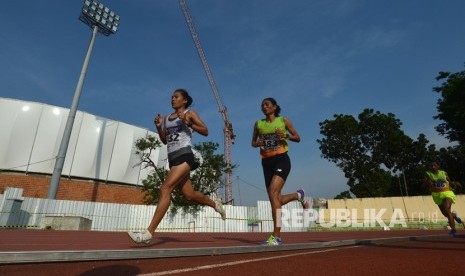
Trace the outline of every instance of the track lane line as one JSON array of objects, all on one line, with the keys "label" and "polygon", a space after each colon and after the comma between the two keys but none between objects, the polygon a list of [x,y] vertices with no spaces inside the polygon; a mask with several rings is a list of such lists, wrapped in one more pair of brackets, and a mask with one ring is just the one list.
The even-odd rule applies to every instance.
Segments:
[{"label": "track lane line", "polygon": [[139,274],[139,276],[158,276],[174,274],[202,270],[211,269],[228,266],[232,266],[247,263],[264,261],[283,258],[305,255],[330,252],[345,249],[361,247],[359,244],[355,246],[345,247],[334,248],[323,250],[290,254],[271,257],[251,259],[231,262],[224,263],[211,265],[206,265],[188,268],[172,270],[162,271],[153,273],[143,274]]}]

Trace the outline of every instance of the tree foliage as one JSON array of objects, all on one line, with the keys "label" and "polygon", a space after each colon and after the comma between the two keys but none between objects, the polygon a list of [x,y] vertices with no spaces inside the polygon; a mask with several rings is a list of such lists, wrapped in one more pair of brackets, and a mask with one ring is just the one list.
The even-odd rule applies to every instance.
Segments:
[{"label": "tree foliage", "polygon": [[320,133],[325,137],[318,140],[323,158],[335,163],[344,173],[351,191],[357,197],[394,196],[404,194],[412,195],[428,193],[422,184],[426,156],[430,154],[432,149],[427,148],[428,141],[422,133],[415,141],[406,135],[400,128],[402,124],[392,113],[385,114],[371,109],[366,109],[359,114],[357,119],[350,115],[334,115],[334,120],[326,120],[320,123]]},{"label": "tree foliage", "polygon": [[[193,189],[205,194],[217,194],[218,189],[224,186],[221,180],[223,173],[226,169],[226,164],[222,154],[215,154],[219,144],[211,142],[206,142],[194,145],[193,149],[200,162],[200,166],[193,172],[191,172],[191,180]],[[149,135],[145,138],[138,139],[135,144],[136,148],[136,153],[140,156],[140,161],[144,168],[151,168],[151,172],[148,174],[147,178],[142,181],[143,186],[142,190],[146,192],[144,200],[146,204],[152,204],[157,203],[160,195],[159,190],[167,176],[169,171],[167,170],[166,165],[162,167],[158,167],[156,162],[151,159],[151,153],[162,146],[161,142],[154,136]],[[201,206],[185,199],[182,195],[179,189],[175,189],[171,196],[171,203],[170,210],[174,215],[180,208],[185,212],[194,213],[198,212]]]},{"label": "tree foliage", "polygon": [[[392,113],[384,114],[368,109],[359,114],[357,119],[349,115],[334,115],[334,118],[320,123],[320,133],[325,137],[318,140],[323,157],[336,164],[345,173],[351,193],[358,197],[388,196],[405,195],[420,195],[429,193],[422,183],[428,164],[434,160],[440,162],[442,169],[447,171],[452,181],[452,186],[456,193],[465,193],[465,134],[465,71],[455,73],[445,72],[440,72],[435,80],[443,82],[432,90],[442,95],[437,103],[438,114],[432,118],[443,121],[435,127],[439,134],[444,136],[451,142],[457,142],[458,145],[437,150],[435,145],[429,143],[424,134],[420,134],[416,140],[411,139],[400,129],[401,123]],[[351,194],[346,191],[337,196],[343,197]]]},{"label": "tree foliage", "polygon": [[445,148],[441,148],[434,158],[440,162],[442,168],[447,171],[453,183],[453,187],[456,193],[465,193],[465,103],[465,71],[462,71],[454,73],[441,71],[436,78],[437,81],[443,81],[440,86],[434,87],[433,91],[437,92],[441,96],[437,103],[437,115],[432,118],[443,121],[435,127],[439,134],[444,136],[452,142],[456,142],[459,144]]},{"label": "tree foliage", "polygon": [[224,154],[215,154],[215,151],[218,149],[219,145],[218,143],[210,142],[205,142],[198,144],[194,145],[194,150],[202,156],[202,161],[200,166],[195,172],[191,178],[194,183],[198,183],[199,187],[206,193],[216,193],[220,188],[224,187],[224,183],[222,179],[223,174],[227,168],[227,164],[224,160]]},{"label": "tree foliage", "polygon": [[347,190],[342,192],[341,193],[334,197],[334,199],[351,199],[352,197],[350,193],[351,192]]},{"label": "tree foliage", "polygon": [[465,71],[460,72],[453,73],[447,72],[440,72],[436,78],[437,81],[444,80],[444,82],[439,86],[433,88],[434,91],[441,94],[441,98],[437,101],[437,108],[438,114],[434,118],[444,121],[435,127],[437,131],[451,141],[457,142],[461,145],[465,145]]}]

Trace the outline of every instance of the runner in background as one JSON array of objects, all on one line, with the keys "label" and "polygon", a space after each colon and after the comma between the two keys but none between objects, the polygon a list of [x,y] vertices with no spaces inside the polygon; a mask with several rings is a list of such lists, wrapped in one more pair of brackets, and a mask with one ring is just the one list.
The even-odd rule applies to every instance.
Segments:
[{"label": "runner in background", "polygon": [[452,212],[451,209],[452,204],[456,202],[456,197],[450,186],[450,180],[448,175],[446,171],[440,170],[439,162],[433,161],[430,165],[430,170],[426,172],[426,175],[424,179],[424,183],[431,191],[433,200],[438,206],[442,214],[448,219],[449,225],[451,229],[449,233],[452,237],[456,235],[456,231],[455,222],[463,224],[462,220],[458,217],[456,212]]}]

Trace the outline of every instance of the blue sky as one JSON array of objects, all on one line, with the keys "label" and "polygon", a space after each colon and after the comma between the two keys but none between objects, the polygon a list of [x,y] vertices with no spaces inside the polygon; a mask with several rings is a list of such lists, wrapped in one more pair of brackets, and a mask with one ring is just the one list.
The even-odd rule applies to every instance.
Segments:
[{"label": "blue sky", "polygon": [[[263,116],[260,110],[261,99],[274,96],[282,108],[282,114],[292,121],[303,141],[290,144],[292,170],[283,192],[291,192],[303,186],[310,196],[331,198],[348,188],[342,173],[335,165],[322,158],[316,140],[321,138],[318,123],[338,114],[358,115],[366,107],[385,113],[394,113],[402,122],[405,133],[414,139],[422,132],[435,145],[448,146],[447,141],[438,136],[433,127],[439,123],[434,118],[438,96],[431,88],[440,84],[434,79],[439,71],[457,72],[464,69],[465,35],[465,1],[399,0],[387,1],[367,0],[335,1],[271,0],[189,0],[188,4],[209,64],[237,137],[232,149],[232,161],[239,166],[233,174],[235,204],[254,205],[256,200],[267,200],[258,151],[250,146],[254,121]],[[196,135],[193,142],[213,141],[220,144],[219,154],[223,152],[223,122],[177,0],[137,0],[127,1],[107,0],[102,2],[121,16],[120,30],[109,38],[99,34],[95,43],[80,101],[79,110],[153,130],[153,118],[156,113],[171,113],[170,98],[175,88],[186,88],[194,98],[193,107],[208,125],[211,134],[206,138]],[[91,36],[91,29],[78,20],[83,0],[6,1],[0,11],[0,96],[44,103],[69,108]]]}]

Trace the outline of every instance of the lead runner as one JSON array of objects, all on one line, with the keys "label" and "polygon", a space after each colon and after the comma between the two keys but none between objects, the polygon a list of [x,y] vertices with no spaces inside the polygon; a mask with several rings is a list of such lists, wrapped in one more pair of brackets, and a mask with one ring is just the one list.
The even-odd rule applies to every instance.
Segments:
[{"label": "lead runner", "polygon": [[154,121],[156,127],[161,141],[167,145],[168,159],[170,170],[166,179],[161,186],[159,201],[157,207],[150,224],[146,231],[142,232],[127,232],[133,242],[140,243],[150,244],[154,233],[167,211],[171,201],[171,193],[175,188],[179,188],[184,197],[189,200],[200,204],[209,206],[213,208],[220,214],[222,219],[226,220],[226,214],[223,206],[218,198],[214,201],[207,196],[198,191],[194,190],[190,178],[190,172],[196,169],[199,165],[195,159],[192,149],[192,135],[194,131],[204,136],[208,136],[208,129],[197,113],[188,107],[192,104],[193,100],[186,90],[182,89],[176,89],[172,95],[171,100],[171,105],[174,111],[163,120],[162,116],[158,114]]}]

